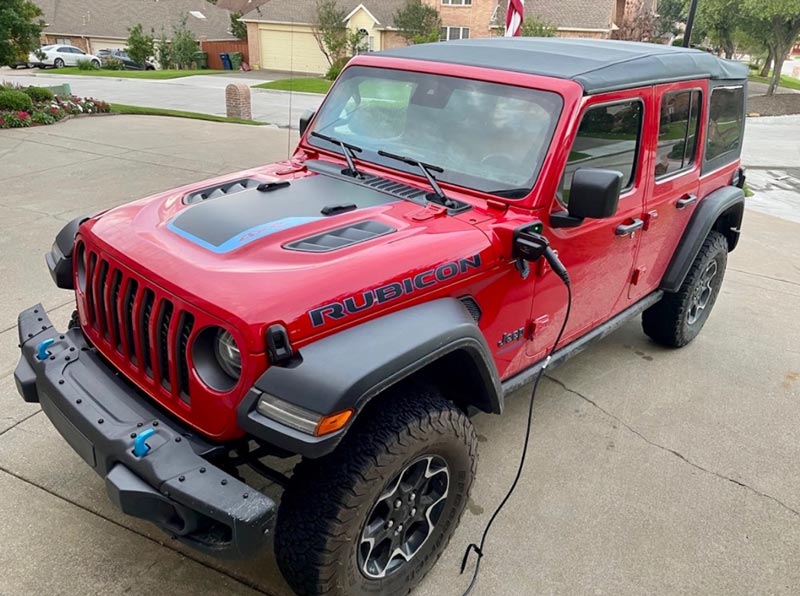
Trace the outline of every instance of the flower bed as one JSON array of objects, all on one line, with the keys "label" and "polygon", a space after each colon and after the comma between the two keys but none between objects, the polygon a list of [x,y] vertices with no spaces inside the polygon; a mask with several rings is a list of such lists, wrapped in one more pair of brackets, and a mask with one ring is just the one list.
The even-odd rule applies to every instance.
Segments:
[{"label": "flower bed", "polygon": [[[76,96],[66,97],[61,97],[43,94],[41,89],[33,87],[26,90],[10,90],[6,87],[0,87],[8,98],[8,93],[24,93],[32,99],[25,109],[8,109],[0,105],[0,129],[9,128],[17,128],[53,124],[70,116],[105,113],[110,112],[110,105],[106,102],[89,98],[81,98]],[[11,100],[6,105],[13,104]]]}]

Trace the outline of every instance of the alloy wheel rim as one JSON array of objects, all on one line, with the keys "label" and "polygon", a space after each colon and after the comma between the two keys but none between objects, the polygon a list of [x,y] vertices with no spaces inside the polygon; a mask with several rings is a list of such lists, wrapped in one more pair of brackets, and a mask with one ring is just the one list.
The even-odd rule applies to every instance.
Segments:
[{"label": "alloy wheel rim", "polygon": [[358,559],[361,572],[370,579],[381,579],[394,573],[414,558],[432,534],[442,515],[449,490],[449,469],[444,459],[435,455],[419,458],[407,466],[392,480],[373,506],[362,531],[358,548]]},{"label": "alloy wheel rim", "polygon": [[712,260],[707,267],[702,276],[693,294],[692,299],[687,318],[688,325],[694,325],[701,316],[702,312],[708,307],[714,290],[712,286],[712,282],[716,277],[718,271],[718,267],[716,261]]}]

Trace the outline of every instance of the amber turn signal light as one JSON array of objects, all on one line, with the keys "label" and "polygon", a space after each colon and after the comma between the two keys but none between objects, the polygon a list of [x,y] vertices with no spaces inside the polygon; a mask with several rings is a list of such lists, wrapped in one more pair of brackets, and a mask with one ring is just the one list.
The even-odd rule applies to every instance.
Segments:
[{"label": "amber turn signal light", "polygon": [[321,418],[315,430],[314,435],[319,437],[339,430],[345,426],[351,418],[354,412],[352,409],[348,409],[341,412],[325,416]]}]

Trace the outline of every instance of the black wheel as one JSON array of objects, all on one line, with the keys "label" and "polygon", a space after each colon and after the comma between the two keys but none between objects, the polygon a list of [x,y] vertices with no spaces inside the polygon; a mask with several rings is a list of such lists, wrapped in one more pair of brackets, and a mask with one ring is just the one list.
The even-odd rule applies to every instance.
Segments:
[{"label": "black wheel", "polygon": [[720,290],[726,267],[728,251],[727,239],[718,232],[712,231],[705,240],[678,293],[668,293],[658,302],[643,313],[642,324],[644,332],[656,342],[669,347],[683,347],[694,339],[702,329],[712,310]]},{"label": "black wheel", "polygon": [[465,508],[475,473],[478,443],[471,423],[463,412],[431,388],[410,388],[387,395],[377,406],[361,415],[335,452],[318,460],[303,460],[295,469],[292,481],[281,499],[274,546],[279,567],[290,586],[300,595],[405,595],[425,576],[446,547]]},{"label": "black wheel", "polygon": [[70,320],[67,325],[67,329],[70,330],[74,328],[80,328],[79,314],[77,310],[73,310]]},{"label": "black wheel", "polygon": [[98,69],[101,67],[101,64],[99,60],[93,60],[92,62],[93,68]]},{"label": "black wheel", "polygon": [[59,69],[64,67],[65,65],[64,61],[60,58],[56,58],[54,61],[54,67]]},{"label": "black wheel", "polygon": [[16,64],[11,64],[10,67],[11,68],[15,70],[22,65]]}]

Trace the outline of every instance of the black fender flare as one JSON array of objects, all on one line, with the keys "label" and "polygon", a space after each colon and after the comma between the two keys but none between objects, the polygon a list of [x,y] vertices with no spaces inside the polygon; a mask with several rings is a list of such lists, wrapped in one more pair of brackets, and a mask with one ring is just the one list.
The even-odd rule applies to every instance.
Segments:
[{"label": "black fender flare", "polygon": [[239,408],[239,423],[244,430],[282,448],[311,457],[317,457],[333,449],[340,439],[341,431],[328,438],[301,437],[295,432],[277,434],[275,424],[254,410],[258,396],[267,393],[292,404],[323,415],[353,408],[356,413],[354,420],[370,400],[404,379],[425,368],[457,355],[457,360],[450,363],[455,376],[467,381],[472,397],[466,404],[487,412],[500,413],[503,407],[503,393],[499,376],[484,336],[463,304],[455,298],[442,298],[414,306],[362,323],[309,344],[300,350],[300,362],[283,367],[271,366],[258,380]]},{"label": "black fender flare", "polygon": [[69,290],[75,290],[72,275],[72,255],[75,238],[81,225],[94,215],[85,215],[73,219],[62,228],[57,235],[50,251],[44,255],[51,276],[57,287]]},{"label": "black fender flare", "polygon": [[711,193],[702,199],[694,212],[666,270],[659,287],[662,291],[675,293],[679,290],[705,239],[712,230],[717,230],[727,238],[729,251],[734,250],[738,243],[744,208],[745,195],[742,189],[732,186],[726,186]]}]

